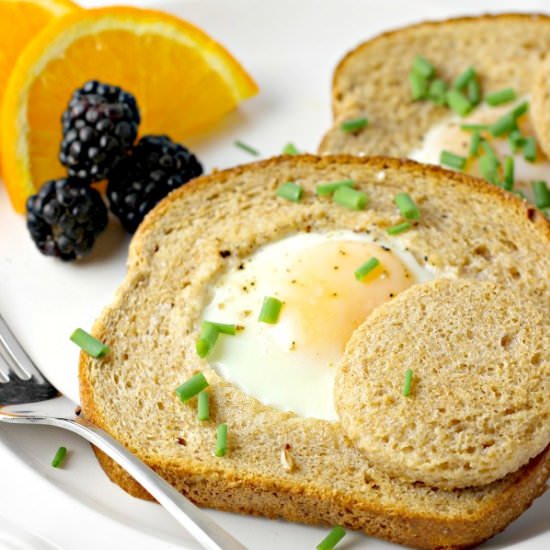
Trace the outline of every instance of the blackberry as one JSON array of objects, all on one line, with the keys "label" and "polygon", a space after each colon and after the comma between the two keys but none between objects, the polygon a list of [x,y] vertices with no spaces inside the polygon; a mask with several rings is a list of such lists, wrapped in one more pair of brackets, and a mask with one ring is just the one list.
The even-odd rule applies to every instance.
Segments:
[{"label": "blackberry", "polygon": [[27,226],[33,240],[40,251],[46,255],[58,257],[66,262],[84,256],[91,250],[97,235],[106,228],[108,219],[107,209],[98,191],[83,184],[80,180],[69,178],[48,181],[38,192],[27,200]]},{"label": "blackberry", "polygon": [[181,186],[193,178],[202,174],[203,168],[193,153],[181,145],[173,142],[166,136],[151,136],[142,137],[129,156],[120,159],[110,176],[107,188],[107,195],[111,211],[120,219],[122,225],[128,232],[133,233],[146,215],[155,205],[171,191]]},{"label": "blackberry", "polygon": [[95,81],[90,81],[74,92],[67,108],[62,117],[63,136],[59,157],[61,163],[67,167],[69,176],[92,182],[106,178],[112,167],[119,157],[126,154],[136,139],[140,117],[135,98],[120,88]]}]

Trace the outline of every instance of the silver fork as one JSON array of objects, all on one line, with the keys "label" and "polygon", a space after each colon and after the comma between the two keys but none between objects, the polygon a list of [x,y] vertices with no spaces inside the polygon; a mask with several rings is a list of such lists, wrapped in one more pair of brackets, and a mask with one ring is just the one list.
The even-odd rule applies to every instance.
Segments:
[{"label": "silver fork", "polygon": [[212,520],[203,512],[111,436],[76,413],[76,404],[61,394],[44,376],[19,343],[0,314],[0,368],[0,397],[0,421],[13,423],[50,425],[66,429],[81,436],[107,454],[121,466],[139,483],[207,550],[246,550],[246,548]]}]

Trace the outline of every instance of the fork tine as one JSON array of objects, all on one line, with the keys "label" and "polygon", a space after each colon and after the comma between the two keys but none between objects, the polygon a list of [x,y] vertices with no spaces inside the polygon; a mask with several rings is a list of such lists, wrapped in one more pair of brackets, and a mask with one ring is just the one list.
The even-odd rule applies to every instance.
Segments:
[{"label": "fork tine", "polygon": [[39,382],[45,382],[46,380],[38,368],[19,343],[9,328],[2,316],[0,314],[0,354],[6,363],[9,369],[14,372],[17,376],[23,380],[27,380],[33,377]]}]

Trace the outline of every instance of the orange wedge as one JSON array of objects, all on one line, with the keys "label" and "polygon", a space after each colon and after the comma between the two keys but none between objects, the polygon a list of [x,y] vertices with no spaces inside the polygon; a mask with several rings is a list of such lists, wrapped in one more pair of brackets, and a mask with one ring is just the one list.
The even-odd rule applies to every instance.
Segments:
[{"label": "orange wedge", "polygon": [[142,119],[140,134],[157,133],[167,134],[179,141],[212,125],[244,99],[255,94],[259,88],[238,62],[220,45],[198,28],[173,16],[161,12],[131,8],[115,7],[70,13],[51,24],[29,44],[18,60],[7,85],[1,119],[3,174],[9,195],[16,210],[23,212],[26,198],[48,179],[62,176],[66,172],[57,160],[61,138],[61,116],[73,91],[90,78],[120,86],[136,96]]}]

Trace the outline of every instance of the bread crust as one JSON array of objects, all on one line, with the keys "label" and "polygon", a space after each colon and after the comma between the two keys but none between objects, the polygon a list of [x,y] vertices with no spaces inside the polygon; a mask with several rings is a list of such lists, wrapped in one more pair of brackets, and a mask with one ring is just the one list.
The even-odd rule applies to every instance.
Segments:
[{"label": "bread crust", "polygon": [[[413,547],[432,550],[468,548],[494,535],[529,507],[533,500],[544,492],[550,471],[550,448],[546,450],[518,472],[512,474],[495,496],[479,504],[472,498],[472,508],[468,513],[447,515],[385,505],[376,495],[381,491],[375,480],[370,483],[373,499],[360,499],[353,492],[295,482],[277,475],[244,474],[229,461],[210,462],[157,456],[127,440],[96,398],[94,390],[98,362],[81,353],[79,370],[82,411],[87,418],[115,436],[183,493],[200,505],[241,513],[283,518],[309,524],[343,524],[349,528],[362,530],[368,534]],[[351,156],[324,156],[303,155],[278,157],[201,177],[172,193],[148,215],[132,240],[129,253],[129,271],[113,305],[106,310],[93,329],[95,335],[101,339],[109,337],[108,317],[129,296],[128,292],[146,277],[152,258],[149,254],[151,234],[180,200],[190,194],[202,192],[217,184],[229,184],[247,174],[259,174],[269,170],[283,174],[295,167],[321,174],[339,168],[361,171],[394,171],[405,174],[411,180],[426,178],[441,180],[441,185],[463,185],[495,208],[526,221],[543,241],[550,243],[550,223],[533,207],[496,187],[466,175],[410,161],[380,157],[362,159]],[[111,479],[131,494],[144,498],[148,495],[117,465],[97,450],[100,463]],[[324,430],[325,423],[318,422],[315,429]],[[281,413],[287,420],[290,413]]]}]

